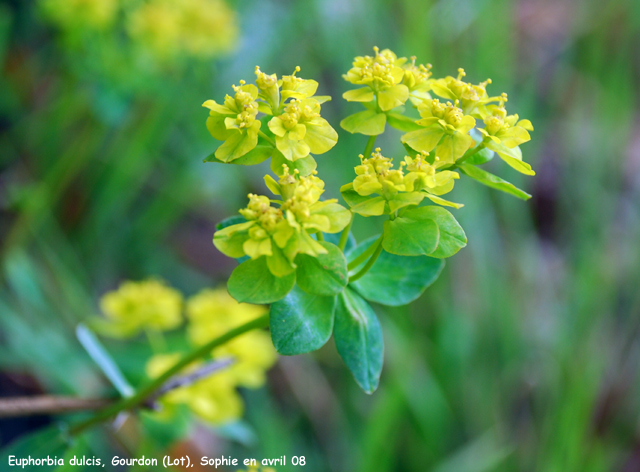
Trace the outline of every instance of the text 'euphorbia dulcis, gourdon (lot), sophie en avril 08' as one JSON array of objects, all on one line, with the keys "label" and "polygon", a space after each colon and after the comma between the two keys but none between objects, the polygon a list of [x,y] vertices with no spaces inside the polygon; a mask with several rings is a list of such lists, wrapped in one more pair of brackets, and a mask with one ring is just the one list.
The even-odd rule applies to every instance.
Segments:
[{"label": "text 'euphorbia dulcis, gourdon (lot), sophie en avril 08'", "polygon": [[[374,56],[357,56],[343,79],[357,87],[343,94],[344,100],[362,103],[364,110],[344,118],[339,125],[348,132],[368,135],[363,154],[354,157],[355,177],[340,189],[346,205],[324,197],[324,183],[317,174],[315,158],[336,146],[339,134],[320,114],[331,97],[316,95],[319,83],[293,75],[278,77],[255,68],[255,85],[241,81],[221,104],[209,99],[203,105],[211,111],[206,124],[213,137],[224,142],[204,161],[252,166],[270,158],[273,175],[264,176],[266,189],[273,195],[249,195],[247,207],[218,225],[213,241],[218,250],[240,262],[228,281],[228,292],[239,302],[270,305],[270,329],[274,345],[279,353],[292,356],[321,348],[333,334],[338,352],[362,389],[370,393],[377,389],[383,361],[383,338],[380,324],[369,302],[398,307],[414,301],[439,276],[445,261],[467,244],[466,234],[448,208],[458,209],[463,205],[445,198],[462,174],[490,187],[527,200],[530,195],[480,167],[497,155],[507,164],[523,174],[535,175],[529,164],[524,163],[519,145],[530,140],[531,122],[506,113],[507,94],[492,96],[486,91],[490,80],[475,84],[464,82],[465,72],[459,68],[457,77],[432,78],[431,65],[417,65],[415,59],[399,58],[391,51],[374,48]],[[357,243],[350,233],[354,217],[386,216],[380,235]],[[392,159],[374,143],[388,125],[404,132],[400,139],[406,154]]]}]

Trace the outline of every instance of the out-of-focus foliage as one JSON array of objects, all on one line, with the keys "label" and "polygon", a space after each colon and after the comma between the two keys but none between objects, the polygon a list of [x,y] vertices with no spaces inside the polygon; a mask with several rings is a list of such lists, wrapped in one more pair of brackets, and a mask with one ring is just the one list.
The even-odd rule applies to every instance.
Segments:
[{"label": "out-of-focus foliage", "polygon": [[[573,2],[563,0],[353,1],[313,0],[306,2],[245,0],[234,5],[240,30],[235,52],[205,61],[184,56],[168,69],[131,47],[128,20],[119,14],[113,21],[129,47],[110,39],[68,39],[35,2],[6,1],[0,5],[0,235],[2,246],[2,286],[0,294],[0,354],[2,395],[41,393],[108,395],[114,391],[74,336],[75,324],[99,313],[99,297],[125,280],[158,276],[191,297],[200,287],[221,284],[235,267],[210,244],[215,222],[246,204],[247,193],[264,194],[264,166],[246,174],[233,167],[201,163],[212,152],[211,137],[193,111],[206,96],[219,96],[260,64],[264,71],[286,74],[299,64],[306,75],[327,81],[325,93],[337,97],[354,87],[339,78],[355,57],[375,44],[435,65],[433,74],[454,76],[463,63],[473,84],[491,77],[496,90],[508,92],[511,107],[537,127],[527,155],[537,174],[533,180],[507,168],[504,178],[533,196],[527,203],[458,180],[449,198],[467,203],[457,214],[470,242],[412,308],[378,308],[387,348],[380,390],[370,398],[362,394],[342,366],[331,342],[316,354],[280,359],[263,389],[241,391],[247,406],[243,421],[221,429],[195,425],[180,411],[172,424],[144,415],[141,422],[127,421],[116,432],[98,429],[74,449],[109,458],[119,442],[135,454],[157,455],[189,449],[200,455],[226,454],[239,457],[306,456],[307,471],[571,471],[636,470],[638,459],[640,264],[640,122],[638,109],[640,5],[626,0]],[[322,105],[322,113],[348,150],[328,152],[317,161],[329,195],[337,195],[340,183],[351,178],[366,139],[340,130],[338,117],[358,112],[358,105],[336,100]],[[105,347],[133,386],[144,381],[145,361],[153,356],[148,342],[142,338],[131,341],[104,340]],[[51,417],[0,422],[2,443],[50,422]],[[370,218],[355,236],[360,241],[375,233],[376,218]],[[379,146],[391,155],[399,154],[399,133]],[[491,174],[502,164],[495,158],[485,166]]]}]

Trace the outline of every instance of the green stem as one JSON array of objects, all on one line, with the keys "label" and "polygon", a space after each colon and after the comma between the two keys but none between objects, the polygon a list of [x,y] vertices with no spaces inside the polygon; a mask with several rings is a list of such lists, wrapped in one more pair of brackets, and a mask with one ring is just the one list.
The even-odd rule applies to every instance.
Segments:
[{"label": "green stem", "polygon": [[462,157],[456,162],[456,166],[462,164],[467,160],[478,152],[485,148],[485,146],[484,142],[482,142],[474,148],[470,153]]},{"label": "green stem", "polygon": [[273,146],[276,147],[276,143],[268,136],[262,131],[260,129],[258,132],[258,135],[267,141]]},{"label": "green stem", "polygon": [[379,239],[372,244],[361,254],[348,264],[348,270],[352,270],[356,268],[366,261],[375,251],[377,247],[376,243],[382,240],[382,234]]},{"label": "green stem", "polygon": [[185,355],[178,363],[137,391],[135,395],[122,399],[116,403],[98,412],[92,417],[71,427],[68,432],[72,435],[76,435],[114,416],[122,411],[132,409],[142,404],[169,379],[193,362],[202,358],[210,354],[213,349],[249,331],[266,327],[269,323],[269,315],[265,315],[234,329]]},{"label": "green stem", "polygon": [[346,246],[351,227],[352,227],[353,220],[355,215],[351,212],[351,218],[349,222],[342,232],[339,240],[338,247],[342,252]]},{"label": "green stem", "polygon": [[368,140],[363,154],[365,158],[368,158],[372,152],[377,136],[378,135],[374,136],[370,136]]},{"label": "green stem", "polygon": [[319,231],[316,233],[317,241],[325,241],[325,239],[323,233],[320,231]]},{"label": "green stem", "polygon": [[353,283],[366,274],[374,264],[384,248],[382,246],[383,238],[382,236],[378,241],[379,241],[376,247],[375,251],[364,267],[357,273],[353,276],[349,278],[349,283]]}]

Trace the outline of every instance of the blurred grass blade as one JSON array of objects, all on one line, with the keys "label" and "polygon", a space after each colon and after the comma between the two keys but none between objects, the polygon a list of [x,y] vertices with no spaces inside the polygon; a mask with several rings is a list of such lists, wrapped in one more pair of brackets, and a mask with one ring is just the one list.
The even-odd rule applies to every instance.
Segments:
[{"label": "blurred grass blade", "polygon": [[99,341],[92,331],[83,324],[79,324],[76,329],[76,334],[78,339],[92,359],[101,369],[105,375],[123,397],[130,397],[134,392],[133,387],[129,384],[113,359]]}]

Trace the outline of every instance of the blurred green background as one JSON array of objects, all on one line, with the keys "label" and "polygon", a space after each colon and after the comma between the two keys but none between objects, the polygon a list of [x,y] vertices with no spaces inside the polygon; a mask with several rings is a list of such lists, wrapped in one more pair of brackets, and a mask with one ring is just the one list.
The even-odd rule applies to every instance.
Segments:
[{"label": "blurred green background", "polygon": [[[449,261],[440,279],[414,305],[399,309],[377,309],[384,327],[386,360],[379,390],[372,397],[361,393],[331,343],[313,355],[280,359],[264,389],[244,393],[248,408],[242,423],[219,431],[200,424],[181,430],[151,424],[115,434],[103,428],[86,437],[87,450],[107,455],[145,452],[160,457],[166,450],[255,457],[306,455],[308,471],[363,472],[405,471],[464,472],[517,471],[640,471],[640,2],[629,0],[393,0],[243,0],[229,4],[236,13],[239,30],[232,50],[201,56],[179,53],[156,57],[128,35],[126,11],[97,32],[83,15],[55,16],[55,1],[0,1],[0,391],[2,396],[50,393],[99,397],[112,389],[74,336],[76,323],[98,313],[97,300],[124,280],[159,276],[188,295],[223,283],[235,265],[210,244],[215,224],[244,206],[248,192],[262,193],[268,163],[249,169],[201,162],[218,145],[205,129],[204,99],[221,99],[239,79],[253,80],[256,63],[267,73],[287,74],[300,64],[302,77],[320,81],[319,93],[335,97],[322,111],[341,136],[337,147],[317,158],[320,175],[327,181],[327,196],[338,196],[339,185],[349,181],[367,138],[340,130],[339,119],[358,109],[339,98],[349,85],[341,79],[355,55],[371,54],[374,45],[433,64],[434,76],[452,75],[463,66],[471,83],[491,78],[490,94],[509,93],[508,110],[532,121],[536,129],[522,153],[538,174],[532,178],[521,176],[497,159],[486,167],[534,195],[527,203],[464,179],[450,198],[466,205],[455,213],[467,233],[470,245]],[[113,342],[105,343],[131,383],[140,382],[148,350],[144,343]],[[36,417],[0,421],[2,445],[59,419]],[[386,155],[404,155],[393,130],[378,141]],[[354,233],[359,240],[379,231],[379,221],[360,219]]]}]

